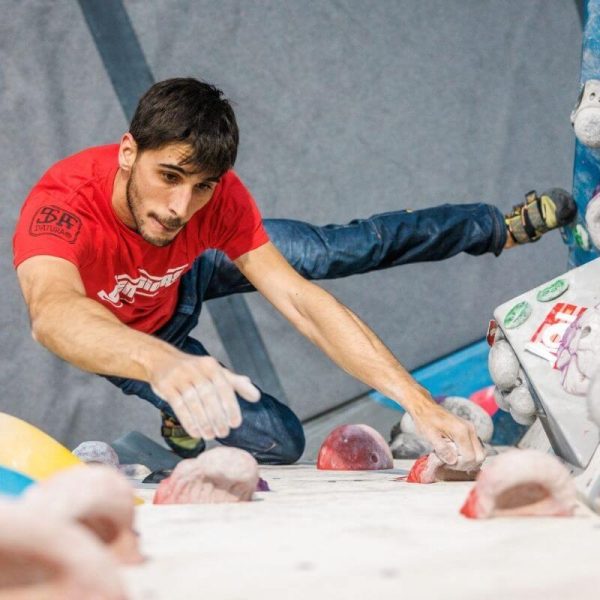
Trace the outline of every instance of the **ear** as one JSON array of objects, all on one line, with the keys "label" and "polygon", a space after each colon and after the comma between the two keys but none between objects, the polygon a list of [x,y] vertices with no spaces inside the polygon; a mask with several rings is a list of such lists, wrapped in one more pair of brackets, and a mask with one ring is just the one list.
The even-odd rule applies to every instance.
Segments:
[{"label": "ear", "polygon": [[137,157],[137,145],[132,135],[128,132],[122,136],[120,143],[119,156],[118,156],[120,168],[126,172],[130,172]]}]

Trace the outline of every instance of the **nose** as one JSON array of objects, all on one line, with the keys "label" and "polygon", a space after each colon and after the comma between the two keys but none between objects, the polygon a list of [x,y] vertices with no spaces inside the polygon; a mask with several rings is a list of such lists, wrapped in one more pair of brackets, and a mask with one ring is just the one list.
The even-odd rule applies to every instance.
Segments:
[{"label": "nose", "polygon": [[189,205],[192,199],[193,186],[183,186],[178,186],[176,190],[174,190],[169,202],[168,209],[172,216],[179,218],[184,218],[188,211]]}]

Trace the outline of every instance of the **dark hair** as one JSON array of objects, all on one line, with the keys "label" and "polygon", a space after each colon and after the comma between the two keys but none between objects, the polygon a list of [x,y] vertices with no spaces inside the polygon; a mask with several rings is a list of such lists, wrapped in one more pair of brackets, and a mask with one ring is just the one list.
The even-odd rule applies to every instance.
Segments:
[{"label": "dark hair", "polygon": [[239,133],[233,109],[221,90],[210,84],[191,78],[175,78],[156,83],[143,95],[138,104],[129,129],[140,151],[159,148],[170,143],[183,142],[189,144],[191,149],[190,153],[183,162],[191,163],[214,176],[220,176],[234,166],[239,140]]}]

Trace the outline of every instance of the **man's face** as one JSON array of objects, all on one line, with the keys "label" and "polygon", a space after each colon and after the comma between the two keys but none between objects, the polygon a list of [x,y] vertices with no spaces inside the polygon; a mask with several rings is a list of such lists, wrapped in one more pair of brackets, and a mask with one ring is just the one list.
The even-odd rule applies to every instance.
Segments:
[{"label": "man's face", "polygon": [[127,203],[138,233],[149,243],[161,247],[170,244],[193,215],[210,201],[219,179],[199,170],[192,164],[182,164],[190,151],[186,144],[171,144],[157,150],[149,150],[138,152],[127,182],[126,191]]}]

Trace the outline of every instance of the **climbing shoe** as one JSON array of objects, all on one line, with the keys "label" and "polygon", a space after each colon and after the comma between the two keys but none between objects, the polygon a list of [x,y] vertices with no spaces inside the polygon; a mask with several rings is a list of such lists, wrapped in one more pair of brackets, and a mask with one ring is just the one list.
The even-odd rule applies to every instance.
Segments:
[{"label": "climbing shoe", "polygon": [[535,191],[531,191],[525,195],[525,201],[513,207],[512,212],[504,217],[508,231],[515,243],[522,244],[537,241],[545,233],[553,229],[567,225],[575,219],[577,212],[577,207],[571,195],[567,192],[559,188],[553,188],[544,192],[540,197]]},{"label": "climbing shoe", "polygon": [[174,453],[183,458],[196,458],[205,448],[205,441],[201,438],[193,438],[188,434],[177,419],[161,411],[162,424],[161,429],[161,434],[167,445],[172,449]]}]

